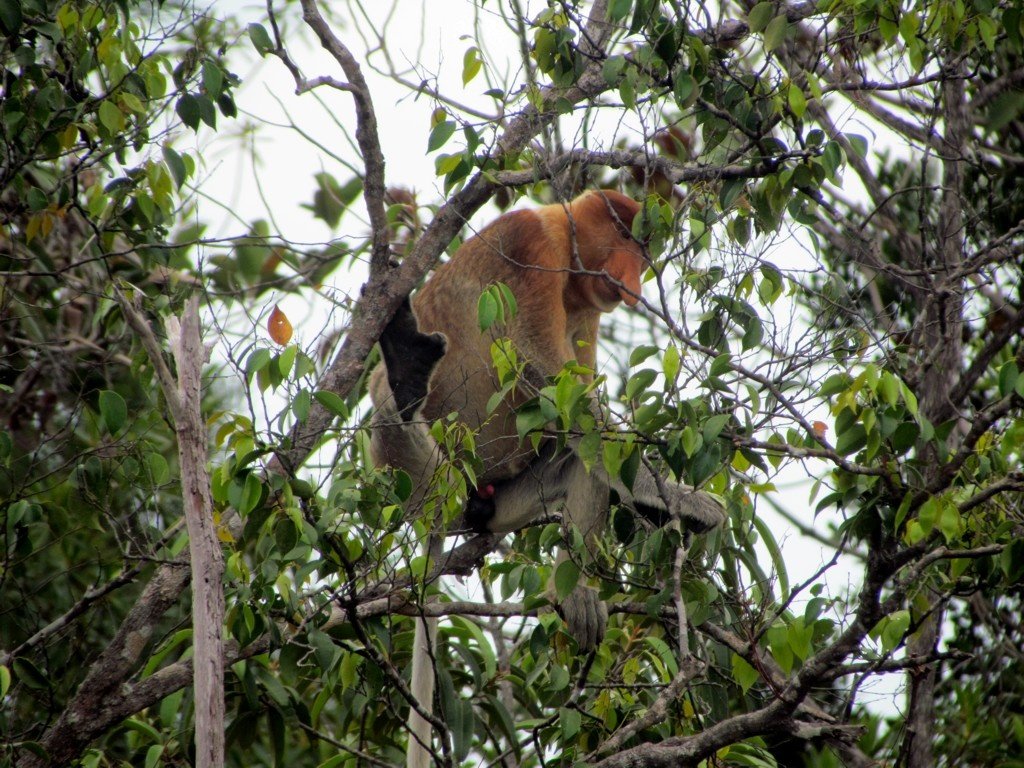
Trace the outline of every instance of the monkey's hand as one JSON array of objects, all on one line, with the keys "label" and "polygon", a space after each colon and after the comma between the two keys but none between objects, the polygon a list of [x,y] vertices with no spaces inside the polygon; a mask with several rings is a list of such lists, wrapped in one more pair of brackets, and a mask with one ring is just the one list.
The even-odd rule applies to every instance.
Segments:
[{"label": "monkey's hand", "polygon": [[597,646],[604,637],[608,616],[606,605],[599,599],[597,590],[585,585],[577,585],[573,591],[556,606],[556,610],[566,624],[568,632],[576,639],[580,652],[588,652]]},{"label": "monkey's hand", "polygon": [[384,330],[379,340],[390,386],[398,413],[403,421],[411,421],[418,406],[426,396],[430,377],[437,363],[445,355],[446,341],[444,335],[439,333],[425,334],[420,332],[408,298],[406,298]]},{"label": "monkey's hand", "polygon": [[655,524],[661,526],[672,520],[679,520],[687,531],[698,534],[704,533],[722,524],[727,517],[720,501],[710,494],[696,490],[689,486],[666,480],[659,484],[653,475],[642,466],[635,480],[632,492],[626,491],[624,495],[621,489],[616,488],[626,505]]}]

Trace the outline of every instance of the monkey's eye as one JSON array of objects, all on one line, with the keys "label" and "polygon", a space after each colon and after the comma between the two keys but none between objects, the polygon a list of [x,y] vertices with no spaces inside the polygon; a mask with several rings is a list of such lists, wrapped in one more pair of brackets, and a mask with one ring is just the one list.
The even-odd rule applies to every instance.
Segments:
[{"label": "monkey's eye", "polygon": [[623,239],[635,242],[642,246],[645,250],[650,242],[650,234],[642,238],[638,238],[634,236],[630,227],[623,219],[616,218],[614,224],[617,232]]}]

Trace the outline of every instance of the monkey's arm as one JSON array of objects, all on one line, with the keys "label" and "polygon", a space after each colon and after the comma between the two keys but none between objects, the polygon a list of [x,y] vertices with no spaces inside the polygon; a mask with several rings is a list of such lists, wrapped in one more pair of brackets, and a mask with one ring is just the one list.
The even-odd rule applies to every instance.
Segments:
[{"label": "monkey's arm", "polygon": [[[406,298],[384,330],[379,340],[395,409],[403,421],[410,421],[427,394],[431,373],[445,353],[447,344],[444,335],[439,333],[424,334],[420,332],[408,298]],[[374,402],[377,404],[376,395],[381,393],[374,392]]]},{"label": "monkey's arm", "polygon": [[383,362],[371,375],[369,388],[374,408],[371,424],[371,455],[375,466],[392,466],[409,474],[413,482],[413,495],[408,508],[419,509],[439,464],[438,448],[425,423],[415,418],[427,392],[431,373],[444,353],[446,344],[443,334],[421,334],[407,298],[386,327],[380,339]]}]

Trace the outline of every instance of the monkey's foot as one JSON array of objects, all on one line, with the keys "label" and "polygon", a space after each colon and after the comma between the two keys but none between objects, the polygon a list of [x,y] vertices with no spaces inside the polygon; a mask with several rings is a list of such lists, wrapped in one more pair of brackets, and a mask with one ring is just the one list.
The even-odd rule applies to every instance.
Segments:
[{"label": "monkey's foot", "polygon": [[599,598],[597,590],[585,585],[578,585],[564,600],[557,604],[556,610],[565,622],[567,630],[576,640],[581,652],[588,652],[601,643],[605,633],[608,616],[606,604]]}]

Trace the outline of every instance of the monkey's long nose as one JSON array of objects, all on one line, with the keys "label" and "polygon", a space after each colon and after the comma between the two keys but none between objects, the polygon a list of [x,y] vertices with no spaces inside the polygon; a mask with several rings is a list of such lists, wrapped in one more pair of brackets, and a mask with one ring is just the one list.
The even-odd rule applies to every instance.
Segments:
[{"label": "monkey's long nose", "polygon": [[629,306],[635,306],[638,302],[642,292],[639,273],[636,275],[627,275],[620,279],[622,285],[619,289],[619,293],[620,297],[625,304]]}]

